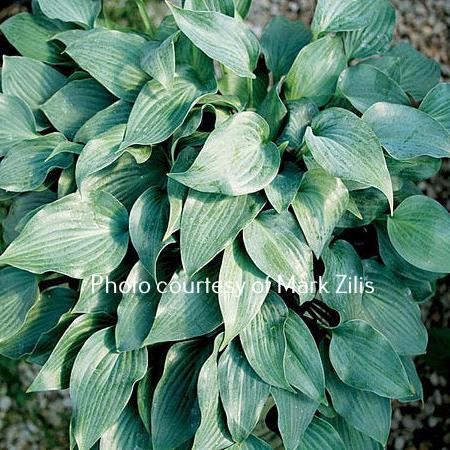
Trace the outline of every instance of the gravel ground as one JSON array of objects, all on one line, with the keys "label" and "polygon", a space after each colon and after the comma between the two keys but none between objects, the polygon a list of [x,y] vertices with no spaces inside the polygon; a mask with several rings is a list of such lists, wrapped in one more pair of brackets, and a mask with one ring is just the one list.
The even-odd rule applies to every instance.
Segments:
[{"label": "gravel ground", "polygon": [[[67,436],[70,411],[70,403],[67,392],[58,393],[24,394],[38,368],[24,363],[17,364],[0,359],[0,450],[60,450],[68,448]],[[450,406],[449,379],[432,370],[425,359],[419,359],[418,364],[425,391],[424,405],[419,404],[395,406],[393,417],[393,430],[389,450],[450,450]],[[414,47],[441,63],[444,79],[450,80],[450,0],[393,0],[398,12],[397,39],[410,41]],[[260,33],[271,16],[280,15],[310,23],[315,5],[315,0],[288,1],[284,0],[254,0],[249,19],[256,33]],[[424,319],[429,327],[448,327],[450,316],[450,295],[448,279],[440,284],[436,298],[423,308]],[[440,174],[424,185],[423,189],[431,196],[450,209],[450,162],[446,161]],[[4,18],[0,10],[0,22]]]}]

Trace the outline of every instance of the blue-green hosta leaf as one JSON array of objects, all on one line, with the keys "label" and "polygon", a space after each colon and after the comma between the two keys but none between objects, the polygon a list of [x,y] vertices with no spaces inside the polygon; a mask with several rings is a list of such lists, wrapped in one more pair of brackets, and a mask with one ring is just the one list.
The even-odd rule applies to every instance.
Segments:
[{"label": "blue-green hosta leaf", "polygon": [[306,130],[305,139],[309,149],[317,163],[332,175],[346,180],[350,180],[365,184],[375,187],[385,194],[393,210],[393,188],[381,146],[375,134],[368,125],[354,114],[341,108],[328,108],[313,119],[311,127]]},{"label": "blue-green hosta leaf", "polygon": [[234,108],[241,112],[248,105],[259,106],[263,99],[266,97],[268,88],[268,75],[263,73],[258,74],[255,79],[251,80],[240,77],[230,70],[222,66],[222,76],[218,82],[218,87],[221,94],[226,98],[234,98],[239,99]]},{"label": "blue-green hosta leaf", "polygon": [[138,450],[147,450],[151,449],[151,439],[144,426],[141,419],[135,409],[132,405],[127,405],[117,420],[102,436],[100,441],[99,450],[121,450],[128,448]]},{"label": "blue-green hosta leaf", "polygon": [[[77,316],[70,311],[69,311],[61,315],[57,323],[48,330],[40,335],[31,355],[27,357],[27,362],[43,365],[47,360],[60,339],[67,328]],[[75,298],[76,293],[72,290],[72,298]]]},{"label": "blue-green hosta leaf", "polygon": [[255,78],[254,71],[258,60],[260,49],[258,40],[242,21],[214,11],[193,11],[179,8],[172,4],[168,3],[180,30],[201,50],[212,59],[216,60],[232,70],[238,76],[249,78]]},{"label": "blue-green hosta leaf", "polygon": [[[173,134],[171,140],[171,153],[172,161],[176,161],[177,148],[179,145],[183,148],[182,141],[183,138],[191,137],[198,129],[202,122],[204,115],[204,109],[208,110],[217,111],[214,106],[204,105],[200,108],[195,108],[189,113],[184,122]],[[190,165],[186,163],[188,159],[183,157],[178,164],[184,166],[178,170],[175,170],[172,166],[172,172],[178,172],[187,170]],[[190,153],[190,149],[185,153]],[[180,164],[182,160],[184,163]]]},{"label": "blue-green hosta leaf", "polygon": [[186,0],[183,8],[187,9],[199,11],[213,11],[220,12],[227,15],[233,17],[235,10],[234,0]]},{"label": "blue-green hosta leaf", "polygon": [[392,272],[375,261],[367,260],[364,263],[364,272],[365,280],[373,282],[374,290],[373,294],[369,291],[364,292],[362,299],[363,317],[366,321],[385,336],[399,355],[415,355],[425,353],[427,345],[427,333],[421,319],[420,308],[414,301],[409,288],[400,281]]},{"label": "blue-green hosta leaf", "polygon": [[84,79],[69,82],[44,103],[41,108],[52,125],[69,139],[73,139],[79,128],[89,119],[95,114],[109,106],[113,101],[112,95],[93,79]]},{"label": "blue-green hosta leaf", "polygon": [[410,105],[410,101],[407,95],[397,83],[383,72],[375,67],[365,64],[348,67],[340,76],[337,85],[339,93],[345,96],[352,104],[357,109],[363,113],[377,102],[386,102],[405,105]]},{"label": "blue-green hosta leaf", "polygon": [[426,95],[440,80],[440,65],[434,60],[426,57],[407,43],[398,43],[389,50],[386,54],[387,57],[397,58],[400,64],[400,85],[406,93],[410,94],[416,101],[421,101]]},{"label": "blue-green hosta leaf", "polygon": [[175,41],[179,35],[179,31],[162,42],[155,41],[151,41],[146,44],[144,48],[141,60],[141,68],[150,76],[162,84],[166,89],[170,90],[172,86],[175,74],[176,65],[175,54]]},{"label": "blue-green hosta leaf", "polygon": [[285,364],[285,358],[287,350],[287,346],[285,332],[285,326],[288,315],[288,309],[283,300],[274,292],[270,291],[256,316],[241,332],[239,336],[244,352],[249,363],[262,380],[273,386],[288,390],[292,390],[286,377]]},{"label": "blue-green hosta leaf", "polygon": [[382,192],[374,188],[370,188],[368,189],[362,189],[350,192],[349,205],[353,210],[353,212],[347,211],[341,219],[337,226],[340,228],[355,228],[367,225],[373,222],[376,218],[383,217],[389,208],[388,200]]},{"label": "blue-green hosta leaf", "polygon": [[386,227],[377,226],[377,232],[379,253],[383,262],[390,270],[403,277],[420,282],[434,281],[444,276],[444,274],[421,270],[408,262],[403,258],[400,255],[395,249],[390,241]]},{"label": "blue-green hosta leaf", "polygon": [[214,448],[218,450],[231,446],[232,442],[227,429],[219,399],[218,360],[219,349],[222,344],[223,336],[223,332],[215,338],[213,352],[203,365],[199,374],[197,386],[197,392],[199,405],[201,416],[201,423],[196,433],[192,450],[198,450]]},{"label": "blue-green hosta leaf", "polygon": [[111,315],[116,314],[117,306],[121,299],[121,294],[118,289],[112,286],[108,288],[108,281],[118,284],[125,279],[130,269],[127,263],[123,262],[114,270],[106,276],[95,274],[83,280],[80,287],[80,293],[78,301],[72,312],[79,314],[99,312]]},{"label": "blue-green hosta leaf", "polygon": [[58,64],[63,62],[67,59],[62,55],[63,45],[51,40],[54,35],[59,32],[70,29],[71,25],[58,21],[51,20],[41,15],[34,15],[24,12],[11,17],[0,25],[0,31],[5,35],[7,39],[18,51],[23,56],[52,64]]},{"label": "blue-green hosta leaf", "polygon": [[157,280],[156,269],[157,261],[160,254],[165,247],[175,242],[174,238],[170,237],[164,241],[164,235],[167,227],[169,216],[169,205],[167,195],[157,186],[152,186],[141,195],[134,204],[130,214],[130,235],[133,245],[136,250],[145,269]]},{"label": "blue-green hosta leaf", "polygon": [[47,361],[45,363],[29,388],[26,392],[32,392],[65,389],[69,387],[70,374],[76,357],[87,338],[97,331],[107,326],[108,322],[105,316],[98,314],[84,314],[75,319],[66,330],[56,345]]},{"label": "blue-green hosta leaf", "polygon": [[341,38],[337,36],[328,35],[320,39],[309,44],[300,51],[287,75],[285,85],[285,94],[287,100],[296,100],[302,98],[308,98],[314,101],[318,106],[322,106],[326,104],[335,92],[338,78],[340,74],[346,65],[346,59]]},{"label": "blue-green hosta leaf", "polygon": [[154,450],[164,450],[177,448],[193,436],[200,422],[200,413],[197,401],[197,381],[201,368],[211,352],[211,346],[195,340],[173,345],[167,354],[163,374],[156,388],[154,395],[151,414],[151,430]]},{"label": "blue-green hosta leaf", "polygon": [[180,238],[181,254],[183,265],[188,274],[193,275],[210,261],[233,241],[241,230],[251,223],[265,205],[265,199],[259,194],[235,197],[204,193],[192,190],[191,189],[185,203],[181,224],[181,234]]},{"label": "blue-green hosta leaf", "polygon": [[134,384],[144,376],[147,369],[147,350],[143,349],[121,353],[117,352],[114,339],[114,329],[110,327],[94,333],[85,343],[76,357],[70,379],[70,392],[73,408],[71,427],[79,449],[88,450],[93,446],[103,433],[109,429],[118,419],[126,406],[131,396]]},{"label": "blue-green hosta leaf", "polygon": [[366,434],[359,431],[355,428],[350,425],[345,419],[339,416],[337,416],[331,420],[330,419],[330,424],[335,428],[342,440],[345,446],[345,450],[358,450],[362,449],[367,450],[382,450],[386,447],[375,440],[371,438]]},{"label": "blue-green hosta leaf", "polygon": [[402,398],[414,392],[414,388],[411,384],[399,357],[390,343],[384,336],[362,320],[351,320],[342,324],[333,330],[330,348],[330,359],[334,369],[341,380],[354,388],[372,392],[383,397]]},{"label": "blue-green hosta leaf", "polygon": [[[167,192],[170,209],[169,219],[166,231],[163,240],[167,239],[174,233],[180,229],[183,206],[190,189],[174,180],[169,178],[167,181]],[[187,170],[195,159],[199,151],[191,147],[185,147],[180,153],[177,159],[172,167],[171,171],[176,172]]]},{"label": "blue-green hosta leaf", "polygon": [[280,164],[280,153],[277,147],[269,140],[270,130],[266,121],[260,116],[253,112],[243,112],[234,115],[221,124],[211,133],[199,155],[187,172],[177,174],[171,173],[170,177],[198,191],[237,196],[259,191],[266,186],[276,177]]},{"label": "blue-green hosta leaf", "polygon": [[420,105],[419,109],[432,117],[436,120],[450,133],[450,83],[440,83],[430,90]]},{"label": "blue-green hosta leaf", "polygon": [[235,7],[235,15],[237,15],[243,19],[245,19],[246,18],[248,14],[252,4],[252,0],[233,0]]},{"label": "blue-green hosta leaf", "polygon": [[395,9],[389,0],[375,0],[370,2],[371,6],[371,16],[367,25],[360,29],[342,33],[345,51],[348,59],[363,59],[376,54],[382,54],[388,50],[393,37],[394,30],[396,19],[396,14]]},{"label": "blue-green hosta leaf", "polygon": [[75,292],[69,289],[56,287],[49,289],[41,293],[37,300],[27,313],[26,318],[21,327],[16,329],[16,333],[0,343],[0,354],[13,359],[19,359],[32,353],[36,346],[40,337],[45,333],[51,330],[58,322],[61,316],[69,310],[75,302]]},{"label": "blue-green hosta leaf", "polygon": [[381,56],[383,57],[378,57],[370,58],[365,60],[360,64],[367,64],[379,69],[380,70],[400,85],[401,79],[401,62],[399,58],[392,56]]},{"label": "blue-green hosta leaf", "polygon": [[246,360],[244,355],[234,340],[227,348],[221,356],[219,360],[218,371],[220,396],[227,416],[227,424],[230,432],[233,438],[236,442],[241,442],[248,438],[250,434],[257,424],[270,392],[270,386],[261,380]]},{"label": "blue-green hosta leaf", "polygon": [[222,349],[247,326],[255,317],[258,313],[268,293],[270,286],[266,281],[266,277],[253,263],[240,243],[237,239],[225,249],[219,276],[219,281],[221,286],[225,286],[229,283],[233,289],[221,289],[219,292],[219,302],[225,326],[225,334],[222,345]]},{"label": "blue-green hosta leaf", "polygon": [[0,322],[0,342],[5,340],[14,335],[21,327],[26,320],[27,315],[34,303],[38,300],[39,295],[38,284],[38,280],[34,274],[10,267],[5,267],[0,270],[0,303],[2,310],[2,318]]},{"label": "blue-green hosta leaf", "polygon": [[325,384],[324,373],[320,356],[316,343],[307,326],[299,316],[290,310],[285,329],[287,344],[287,349],[285,363],[287,380],[296,388],[305,394],[316,402],[323,402],[325,398]]},{"label": "blue-green hosta leaf", "polygon": [[271,394],[274,399],[278,412],[278,425],[285,450],[296,450],[300,443],[304,433],[310,424],[319,404],[299,392],[293,393],[283,389],[272,387]]},{"label": "blue-green hosta leaf", "polygon": [[118,266],[126,252],[128,244],[128,235],[127,231],[128,217],[127,211],[114,197],[104,192],[99,192],[87,198],[82,198],[79,193],[74,193],[47,205],[31,218],[21,233],[5,251],[0,257],[0,263],[9,265],[39,274],[52,271],[76,278],[85,278],[93,274],[108,273]]},{"label": "blue-green hosta leaf", "polygon": [[445,273],[450,273],[450,215],[446,209],[433,199],[420,195],[410,197],[403,201],[395,211],[393,216],[388,218],[388,234],[394,248],[405,260],[414,266],[426,271]]},{"label": "blue-green hosta leaf", "polygon": [[147,41],[144,37],[134,34],[111,30],[101,29],[103,30],[86,33],[69,44],[66,51],[78,65],[116,96],[123,100],[134,101],[145,82],[150,78],[141,68],[140,63],[144,48]]},{"label": "blue-green hosta leaf", "polygon": [[97,113],[86,122],[82,126],[77,132],[74,138],[74,141],[86,144],[93,139],[96,138],[112,129],[116,128],[117,125],[126,125],[133,105],[123,100],[119,100],[103,110]]},{"label": "blue-green hosta leaf", "polygon": [[28,106],[24,101],[17,97],[4,94],[0,94],[0,157],[4,156],[13,145],[24,140],[37,137],[35,119],[32,112]]},{"label": "blue-green hosta leaf", "polygon": [[216,329],[222,322],[217,296],[209,283],[213,283],[217,279],[217,275],[213,270],[206,269],[189,278],[183,270],[175,273],[165,288],[158,306],[155,319],[149,334],[143,344],[150,345],[161,342],[182,340],[204,335]]},{"label": "blue-green hosta leaf", "polygon": [[80,188],[83,195],[95,194],[97,191],[102,190],[111,194],[125,206],[129,211],[140,195],[144,193],[150,186],[162,186],[165,181],[165,174],[169,165],[163,151],[159,148],[154,148],[149,160],[140,164],[137,163],[135,157],[126,152],[114,163],[98,172],[94,173],[90,175],[82,181]]},{"label": "blue-green hosta leaf", "polygon": [[269,125],[270,131],[270,139],[272,140],[278,133],[280,125],[287,113],[287,109],[280,97],[280,93],[282,86],[282,82],[277,83],[279,84],[273,86],[267,94],[263,101],[259,105],[257,109],[257,113],[266,120]]},{"label": "blue-green hosta leaf", "polygon": [[146,375],[138,382],[136,393],[136,397],[139,414],[143,422],[146,429],[150,434],[151,431],[151,409],[153,401],[153,397],[157,382],[159,381],[155,375],[156,373],[153,367],[151,365],[147,371]]},{"label": "blue-green hosta leaf", "polygon": [[13,146],[8,152],[6,156],[0,163],[0,188],[13,192],[20,192],[33,191],[43,184],[49,172],[55,168],[64,168],[69,166],[72,162],[72,156],[69,154],[61,154],[47,161],[47,159],[58,144],[65,140],[64,136],[59,133],[54,133],[47,135],[38,137],[20,142]]},{"label": "blue-green hosta leaf", "polygon": [[289,162],[284,163],[283,167],[273,181],[269,185],[265,187],[265,192],[269,201],[276,211],[280,213],[287,210],[294,200],[302,181],[303,174],[297,165],[288,161]]},{"label": "blue-green hosta leaf", "polygon": [[64,22],[72,22],[92,28],[93,28],[95,21],[100,13],[102,8],[102,4],[101,0],[59,0],[56,2],[52,0],[38,0],[40,10],[48,17],[52,19],[58,19]]},{"label": "blue-green hosta leaf", "polygon": [[268,450],[273,449],[268,443],[257,437],[253,435],[251,435],[241,442],[235,444],[228,448],[228,450]]},{"label": "blue-green hosta leaf", "polygon": [[298,192],[292,204],[294,212],[310,247],[319,259],[325,246],[331,237],[334,230],[340,219],[347,208],[349,196],[347,189],[341,180],[332,176],[320,169],[308,170],[304,175]]},{"label": "blue-green hosta leaf", "polygon": [[77,143],[64,140],[57,145],[50,154],[47,159],[46,162],[62,154],[66,154],[66,157],[68,154],[79,155],[83,149],[83,145]]},{"label": "blue-green hosta leaf", "polygon": [[251,258],[259,269],[282,286],[299,294],[301,303],[312,299],[315,293],[312,285],[313,277],[313,259],[311,251],[305,242],[300,228],[293,215],[287,211],[280,214],[273,210],[262,212],[244,231],[244,240],[246,249]]},{"label": "blue-green hosta leaf", "polygon": [[26,57],[10,56],[3,56],[2,83],[2,88],[4,93],[18,97],[25,101],[33,111],[38,122],[41,127],[46,127],[45,119],[39,110],[40,106],[44,103],[57,91],[62,88],[66,81],[66,77],[53,68],[41,62]]},{"label": "blue-green hosta leaf", "polygon": [[33,192],[28,192],[14,197],[9,208],[8,215],[2,221],[3,235],[3,239],[6,244],[10,243],[18,236],[24,222],[27,217],[30,218],[33,213],[38,211],[43,206],[56,200],[56,194],[48,189],[43,191]]},{"label": "blue-green hosta leaf", "polygon": [[346,450],[346,448],[338,433],[333,426],[326,421],[315,416],[311,423],[304,433],[303,438],[297,450]]},{"label": "blue-green hosta leaf", "polygon": [[302,22],[289,20],[283,17],[275,17],[268,23],[263,32],[261,39],[261,47],[266,61],[266,65],[273,74],[276,79],[280,79],[283,75],[287,74],[300,50],[311,41],[311,33]]},{"label": "blue-green hosta leaf", "polygon": [[384,445],[386,445],[390,430],[391,424],[391,408],[390,399],[379,396],[371,392],[355,389],[341,381],[337,376],[329,363],[325,365],[326,369],[326,385],[327,389],[330,394],[333,406],[337,413],[341,416],[352,426]]},{"label": "blue-green hosta leaf", "polygon": [[277,141],[278,144],[287,141],[290,148],[297,149],[301,147],[307,127],[311,124],[313,117],[319,113],[319,110],[314,102],[307,99],[300,99],[300,100],[287,101],[288,115],[288,119],[285,127]]},{"label": "blue-green hosta leaf", "polygon": [[355,279],[358,286],[363,279],[364,274],[361,260],[354,248],[346,241],[342,240],[338,240],[325,250],[322,257],[325,267],[325,271],[323,277],[324,284],[327,283],[326,287],[328,291],[324,290],[320,293],[325,304],[338,311],[343,322],[358,317],[361,308],[362,298],[362,292],[358,289],[349,290],[349,284],[354,287]]},{"label": "blue-green hosta leaf", "polygon": [[388,153],[393,157],[400,160],[404,160],[427,155],[437,158],[450,157],[450,132],[445,129],[439,122],[424,112],[408,106],[398,105],[382,102],[374,105],[364,113],[363,119],[373,130]]},{"label": "blue-green hosta leaf", "polygon": [[373,18],[373,11],[371,7],[371,3],[363,0],[319,0],[315,11],[311,27],[314,35],[316,37],[323,33],[333,33],[345,31],[351,31],[360,29],[368,25]]},{"label": "blue-green hosta leaf", "polygon": [[392,177],[395,176],[414,181],[420,181],[428,179],[432,177],[438,173],[442,165],[442,160],[435,158],[426,156],[414,158],[407,160],[398,160],[388,156],[386,159],[389,171]]},{"label": "blue-green hosta leaf", "polygon": [[149,81],[142,89],[133,107],[128,123],[125,137],[122,148],[135,144],[147,145],[156,144],[164,141],[170,137],[176,129],[180,127],[185,120],[189,112],[197,101],[205,94],[212,93],[216,90],[216,81],[212,80],[205,84],[200,82],[193,69],[186,66],[179,69],[175,75],[171,89],[167,90],[156,80]]},{"label": "blue-green hosta leaf", "polygon": [[136,349],[141,347],[152,326],[156,313],[158,302],[161,296],[159,293],[155,282],[151,276],[145,269],[142,263],[138,262],[133,268],[127,278],[126,282],[130,288],[129,292],[125,292],[122,299],[119,304],[117,311],[118,320],[115,332],[117,347],[118,351],[127,351]]},{"label": "blue-green hosta leaf", "polygon": [[125,150],[119,150],[120,145],[124,137],[126,125],[118,125],[101,134],[88,142],[82,151],[76,165],[76,176],[77,184],[80,188],[83,180],[90,175],[99,171],[110,165],[123,155]]},{"label": "blue-green hosta leaf", "polygon": [[419,401],[423,402],[424,396],[423,387],[420,378],[418,374],[417,369],[412,358],[408,356],[400,356],[401,360],[409,379],[415,390],[415,393],[408,396],[400,399],[400,402],[412,402]]}]

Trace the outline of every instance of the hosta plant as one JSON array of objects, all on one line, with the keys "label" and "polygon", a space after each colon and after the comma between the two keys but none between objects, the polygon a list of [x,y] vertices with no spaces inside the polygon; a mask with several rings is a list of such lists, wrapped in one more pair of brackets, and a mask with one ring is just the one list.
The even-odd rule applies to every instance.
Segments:
[{"label": "hosta plant", "polygon": [[168,4],[168,14],[157,29],[144,14],[145,32],[117,30],[102,16],[100,0],[36,0],[31,13],[20,13],[1,24],[0,29],[20,56],[4,55],[0,101],[0,354],[10,358],[23,358],[43,366],[28,391],[69,389],[73,408],[70,432],[71,448],[182,450],[259,449],[381,449],[388,443],[392,398],[404,402],[421,400],[422,390],[412,359],[426,350],[428,337],[420,316],[420,304],[432,298],[437,281],[450,271],[450,215],[438,202],[423,195],[417,183],[435,175],[450,152],[450,84],[440,83],[440,67],[405,43],[391,43],[396,14],[388,0],[319,0],[310,31],[301,23],[275,17],[257,39],[244,22],[251,3],[245,0],[193,0]]}]

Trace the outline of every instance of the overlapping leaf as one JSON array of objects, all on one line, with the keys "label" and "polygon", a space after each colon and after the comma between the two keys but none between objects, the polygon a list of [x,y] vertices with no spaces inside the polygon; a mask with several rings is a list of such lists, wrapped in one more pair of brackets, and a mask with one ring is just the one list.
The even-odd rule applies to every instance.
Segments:
[{"label": "overlapping leaf", "polygon": [[119,265],[124,256],[127,249],[128,239],[127,227],[128,215],[124,207],[112,196],[103,192],[99,192],[91,197],[83,199],[79,193],[69,195],[44,207],[34,216],[30,220],[20,234],[0,257],[0,262],[36,273],[42,273],[53,271],[77,278],[84,278],[95,273],[108,273]]},{"label": "overlapping leaf", "polygon": [[234,115],[216,128],[209,137],[200,153],[188,171],[179,174],[171,173],[170,177],[198,191],[237,196],[257,192],[269,184],[276,176],[280,163],[280,154],[278,148],[269,140],[270,130],[266,121],[256,113],[250,112],[243,112]]}]

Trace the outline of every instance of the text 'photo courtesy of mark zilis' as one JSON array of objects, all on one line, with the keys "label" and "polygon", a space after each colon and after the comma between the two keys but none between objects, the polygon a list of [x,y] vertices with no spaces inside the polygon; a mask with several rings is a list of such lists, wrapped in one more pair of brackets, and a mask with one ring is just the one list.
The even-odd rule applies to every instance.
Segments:
[{"label": "text 'photo courtesy of mark zilis'", "polygon": [[352,294],[374,293],[376,288],[373,282],[366,280],[362,277],[343,274],[336,274],[334,280],[326,280],[321,276],[316,280],[308,282],[300,282],[293,277],[286,279],[280,276],[275,280],[277,284],[273,283],[269,277],[262,281],[252,283],[242,282],[231,282],[209,279],[190,281],[179,281],[172,279],[169,283],[165,281],[159,281],[155,283],[144,281],[137,283],[131,283],[127,281],[118,282],[110,279],[107,275],[94,274],[91,278],[91,287],[92,293],[103,290],[108,294],[147,294],[154,290],[161,294],[167,293],[176,294],[182,293],[186,294],[207,293],[224,294],[238,296],[242,295],[246,289],[256,294],[268,291],[271,287],[281,293],[282,290],[290,290],[299,294],[308,294],[308,293],[345,295]]}]

